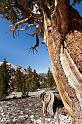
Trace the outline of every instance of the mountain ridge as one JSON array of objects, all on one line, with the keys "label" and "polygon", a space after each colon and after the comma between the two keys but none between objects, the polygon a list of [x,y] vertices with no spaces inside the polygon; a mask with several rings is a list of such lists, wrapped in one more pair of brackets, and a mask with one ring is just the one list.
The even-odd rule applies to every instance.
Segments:
[{"label": "mountain ridge", "polygon": [[[28,70],[18,65],[17,65],[7,62],[7,66],[8,64],[12,70],[13,69],[16,71],[19,67],[20,69],[20,71],[24,73],[22,74],[27,74],[28,72]],[[4,62],[0,62],[0,67],[3,63]]]},{"label": "mountain ridge", "polygon": [[[16,71],[19,67],[20,69],[20,71],[24,73],[22,74],[27,74],[28,72],[28,68],[23,68],[22,66],[18,65],[16,65],[12,63],[7,62],[7,66],[8,65],[13,69]],[[41,75],[39,76],[46,77],[47,73],[41,73],[43,72],[37,74]],[[0,67],[1,65],[1,64],[4,62],[0,62]]]}]

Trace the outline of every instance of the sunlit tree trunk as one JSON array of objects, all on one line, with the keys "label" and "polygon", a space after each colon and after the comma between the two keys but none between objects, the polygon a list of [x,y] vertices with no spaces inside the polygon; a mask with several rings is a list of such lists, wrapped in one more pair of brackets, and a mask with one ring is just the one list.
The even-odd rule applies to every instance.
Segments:
[{"label": "sunlit tree trunk", "polygon": [[[75,39],[78,47],[78,40],[77,42],[78,36],[74,37],[75,32],[67,36],[67,41],[65,42],[69,41],[70,42],[69,44],[69,48],[65,48],[63,52],[63,50],[62,46],[60,42],[60,37],[61,37],[59,33],[55,29],[52,24],[51,28],[49,27],[46,32],[48,36],[44,42],[46,42],[48,48],[51,64],[52,68],[52,72],[59,92],[65,107],[68,111],[72,117],[73,119],[73,124],[81,124],[82,122],[82,76],[79,71],[70,55],[71,53],[73,57],[74,52],[72,48],[70,46],[71,46],[70,43],[75,41]],[[80,43],[82,40],[82,35],[80,35]],[[68,52],[67,49],[71,50],[71,52]],[[46,22],[48,21],[46,17],[45,20]],[[79,48],[81,52],[82,49]],[[75,57],[74,59],[76,60]],[[49,23],[45,23],[47,24]],[[71,39],[70,37],[71,35]]]}]

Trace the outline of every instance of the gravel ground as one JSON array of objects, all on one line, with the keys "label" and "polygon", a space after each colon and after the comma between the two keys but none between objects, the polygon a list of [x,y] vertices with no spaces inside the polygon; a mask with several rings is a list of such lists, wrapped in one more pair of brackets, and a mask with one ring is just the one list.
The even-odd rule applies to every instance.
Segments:
[{"label": "gravel ground", "polygon": [[54,117],[48,116],[43,116],[42,111],[42,104],[40,99],[39,96],[33,96],[25,98],[21,99],[23,98],[8,101],[4,101],[0,102],[0,124],[71,124],[71,119],[68,115],[67,112],[65,112],[64,108],[57,109],[56,113],[55,113]]}]

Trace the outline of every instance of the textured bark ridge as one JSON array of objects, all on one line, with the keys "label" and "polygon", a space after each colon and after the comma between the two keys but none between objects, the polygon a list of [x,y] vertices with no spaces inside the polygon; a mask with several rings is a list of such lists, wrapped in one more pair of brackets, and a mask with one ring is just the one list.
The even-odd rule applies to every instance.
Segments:
[{"label": "textured bark ridge", "polygon": [[[50,56],[51,63],[54,77],[56,81],[57,86],[61,97],[65,107],[73,117],[75,122],[73,123],[80,124],[82,123],[82,76],[74,62],[70,55],[67,51],[68,50],[64,50],[64,54],[62,51],[60,51],[61,46],[59,42],[58,44],[57,36],[54,44],[53,36],[52,39],[49,37],[50,44],[48,41],[48,48]],[[52,40],[52,44],[51,42]],[[56,35],[56,32],[55,33]],[[59,37],[58,38],[59,40]],[[75,58],[74,59],[75,61]]]},{"label": "textured bark ridge", "polygon": [[82,124],[82,74],[80,73],[82,69],[82,32],[78,31],[74,31],[68,34],[65,43],[65,47],[63,52],[62,47],[60,40],[61,38],[61,36],[56,27],[55,22],[56,21],[53,17],[52,20],[52,24],[50,29],[49,23],[46,22],[50,22],[49,21],[46,16],[45,20],[46,28],[46,33],[44,34],[47,34],[46,38],[47,40],[44,39],[44,41],[47,45],[50,57],[52,68],[53,75],[56,82],[57,86],[58,89],[63,102],[65,107],[71,115],[73,118],[73,124]]},{"label": "textured bark ridge", "polygon": [[82,74],[82,32],[79,32],[75,30],[73,33],[69,33],[71,34],[67,36],[67,39],[69,39],[65,41],[66,43],[66,47],[69,53],[77,67]]}]

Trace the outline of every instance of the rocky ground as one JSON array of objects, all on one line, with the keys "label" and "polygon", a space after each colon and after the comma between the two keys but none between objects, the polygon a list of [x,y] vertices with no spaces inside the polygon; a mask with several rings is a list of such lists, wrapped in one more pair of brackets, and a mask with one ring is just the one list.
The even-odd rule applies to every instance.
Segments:
[{"label": "rocky ground", "polygon": [[67,114],[67,112],[65,112],[64,108],[61,109],[57,109],[56,113],[55,113],[54,117],[48,116],[43,116],[42,111],[42,105],[41,101],[39,97],[39,95],[34,95],[36,96],[32,96],[25,98],[21,99],[23,98],[12,100],[4,101],[0,102],[0,124],[71,124],[71,119]]}]

